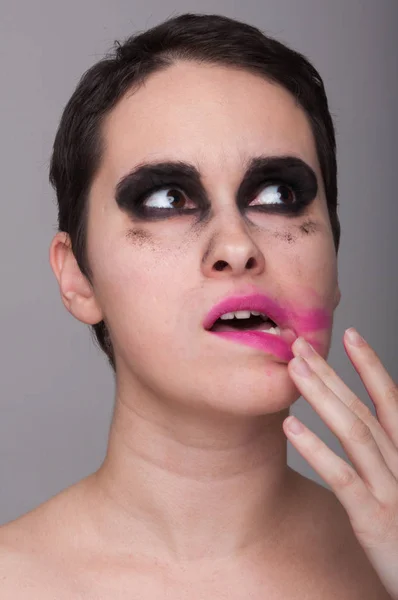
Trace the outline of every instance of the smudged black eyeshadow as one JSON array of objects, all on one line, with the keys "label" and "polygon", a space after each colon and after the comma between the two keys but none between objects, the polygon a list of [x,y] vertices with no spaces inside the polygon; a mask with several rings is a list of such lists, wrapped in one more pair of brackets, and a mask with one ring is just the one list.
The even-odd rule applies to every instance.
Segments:
[{"label": "smudged black eyeshadow", "polygon": [[317,178],[312,168],[302,160],[296,157],[283,156],[285,157],[260,157],[253,160],[240,185],[237,198],[239,208],[244,209],[257,196],[266,185],[286,185],[291,188],[295,195],[295,202],[291,204],[268,204],[248,206],[249,210],[274,214],[283,214],[287,216],[300,216],[304,210],[316,197],[318,190]]},{"label": "smudged black eyeshadow", "polygon": [[319,228],[317,222],[314,221],[310,219],[302,223],[299,227],[300,232],[309,235],[313,234],[317,232]]},{"label": "smudged black eyeshadow", "polygon": [[[139,166],[121,180],[117,185],[115,198],[119,207],[138,219],[145,220],[154,220],[163,219],[180,213],[197,213],[198,209],[203,210],[209,203],[197,169],[191,165],[181,162],[166,162],[162,163],[146,164]],[[175,187],[180,189],[199,206],[195,209],[157,208],[143,206],[143,202],[156,191],[171,187]]]},{"label": "smudged black eyeshadow", "polygon": [[144,230],[139,228],[135,228],[137,229],[129,229],[126,233],[126,238],[140,245],[144,245],[151,241],[152,239],[151,234]]},{"label": "smudged black eyeshadow", "polygon": [[[174,217],[178,215],[197,214],[200,220],[207,219],[212,206],[202,182],[199,171],[192,165],[182,162],[163,162],[140,165],[120,180],[116,188],[115,198],[120,209],[125,211],[135,219],[151,221]],[[285,215],[289,217],[300,216],[317,195],[318,188],[316,176],[312,168],[301,159],[291,156],[263,157],[259,156],[251,161],[238,190],[236,200],[240,212],[251,211]],[[166,208],[144,207],[144,201],[155,192],[170,187],[178,188],[192,201],[196,204],[197,208]],[[295,193],[295,202],[288,204],[279,203],[248,206],[262,190],[266,186],[275,184],[288,186]]]}]

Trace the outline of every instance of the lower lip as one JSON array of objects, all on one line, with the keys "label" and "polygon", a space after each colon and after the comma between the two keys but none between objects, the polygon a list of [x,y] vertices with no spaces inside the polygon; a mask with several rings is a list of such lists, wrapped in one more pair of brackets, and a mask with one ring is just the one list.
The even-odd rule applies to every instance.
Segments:
[{"label": "lower lip", "polygon": [[289,345],[283,340],[281,336],[255,330],[248,331],[224,331],[222,332],[210,331],[212,334],[237,343],[247,345],[273,355],[287,362],[294,358],[294,355],[291,350]]}]

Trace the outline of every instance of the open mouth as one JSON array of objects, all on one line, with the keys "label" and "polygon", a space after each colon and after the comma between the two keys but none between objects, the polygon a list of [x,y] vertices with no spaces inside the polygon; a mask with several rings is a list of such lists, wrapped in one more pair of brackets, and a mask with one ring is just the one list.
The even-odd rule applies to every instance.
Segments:
[{"label": "open mouth", "polygon": [[254,311],[237,311],[237,313],[232,313],[226,314],[216,320],[210,331],[218,332],[227,331],[248,331],[252,330],[269,332],[271,333],[280,334],[280,330],[275,322],[265,315]]},{"label": "open mouth", "polygon": [[[203,322],[204,329],[221,339],[221,344],[232,343],[246,345],[275,356],[285,363],[293,358],[291,345],[297,336],[289,323],[290,314],[287,309],[280,306],[275,300],[261,293],[242,296],[230,296],[221,301],[210,310]],[[227,347],[220,345],[221,350]]]}]

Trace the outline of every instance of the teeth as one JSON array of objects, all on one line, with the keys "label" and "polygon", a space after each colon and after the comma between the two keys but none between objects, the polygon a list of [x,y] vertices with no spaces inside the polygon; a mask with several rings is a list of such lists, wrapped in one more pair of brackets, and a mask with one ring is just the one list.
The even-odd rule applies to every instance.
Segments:
[{"label": "teeth", "polygon": [[221,316],[220,318],[223,320],[232,319],[234,318],[234,313],[226,313],[222,315]]},{"label": "teeth", "polygon": [[[266,320],[268,320],[268,317],[262,313],[257,311],[249,311],[241,310],[243,311],[238,311],[226,313],[220,316],[220,320],[231,320],[235,318],[240,319],[246,319],[250,318],[250,315],[261,316]],[[281,336],[281,329],[277,326],[275,327],[271,327],[268,329],[262,330],[258,330],[270,334],[277,335]]]},{"label": "teeth", "polygon": [[247,311],[243,310],[241,311],[237,311],[223,314],[220,318],[223,320],[227,320],[235,318],[242,319],[246,319],[250,318],[250,315],[258,316],[260,315],[264,317],[265,319],[269,319],[267,317],[261,313],[256,311]]},{"label": "teeth", "polygon": [[281,332],[279,327],[271,327],[270,329],[266,330],[260,330],[266,333],[272,334],[275,335],[281,335]]}]

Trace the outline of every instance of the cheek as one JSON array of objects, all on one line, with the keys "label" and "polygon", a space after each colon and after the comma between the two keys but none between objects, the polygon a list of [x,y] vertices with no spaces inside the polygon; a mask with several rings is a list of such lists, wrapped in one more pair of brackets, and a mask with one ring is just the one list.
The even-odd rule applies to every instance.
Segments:
[{"label": "cheek", "polygon": [[[171,290],[176,287],[176,276],[180,270],[176,262],[175,253],[156,244],[152,236],[144,230],[135,229],[129,230],[120,237],[112,240],[104,240],[92,250],[92,260],[95,292],[110,328],[114,322],[117,328],[124,326],[131,330],[130,324],[134,323],[134,327],[138,330],[144,326],[143,321],[156,323],[157,316],[164,321],[167,317],[166,302]],[[148,319],[149,314],[153,315]]]},{"label": "cheek", "polygon": [[303,278],[316,287],[322,288],[329,283],[334,284],[337,276],[337,260],[334,243],[330,228],[322,220],[310,219],[305,219],[302,223],[274,231],[273,236],[279,247],[278,253],[286,265],[291,265],[291,269],[299,279]]},{"label": "cheek", "polygon": [[273,254],[273,278],[280,283],[280,292],[290,305],[294,327],[297,334],[302,336],[312,343],[319,353],[326,358],[329,351],[332,331],[336,289],[338,284],[337,259],[332,235],[326,225],[321,222],[307,220],[300,225],[276,231],[273,235],[278,242],[279,251],[276,245]]}]

